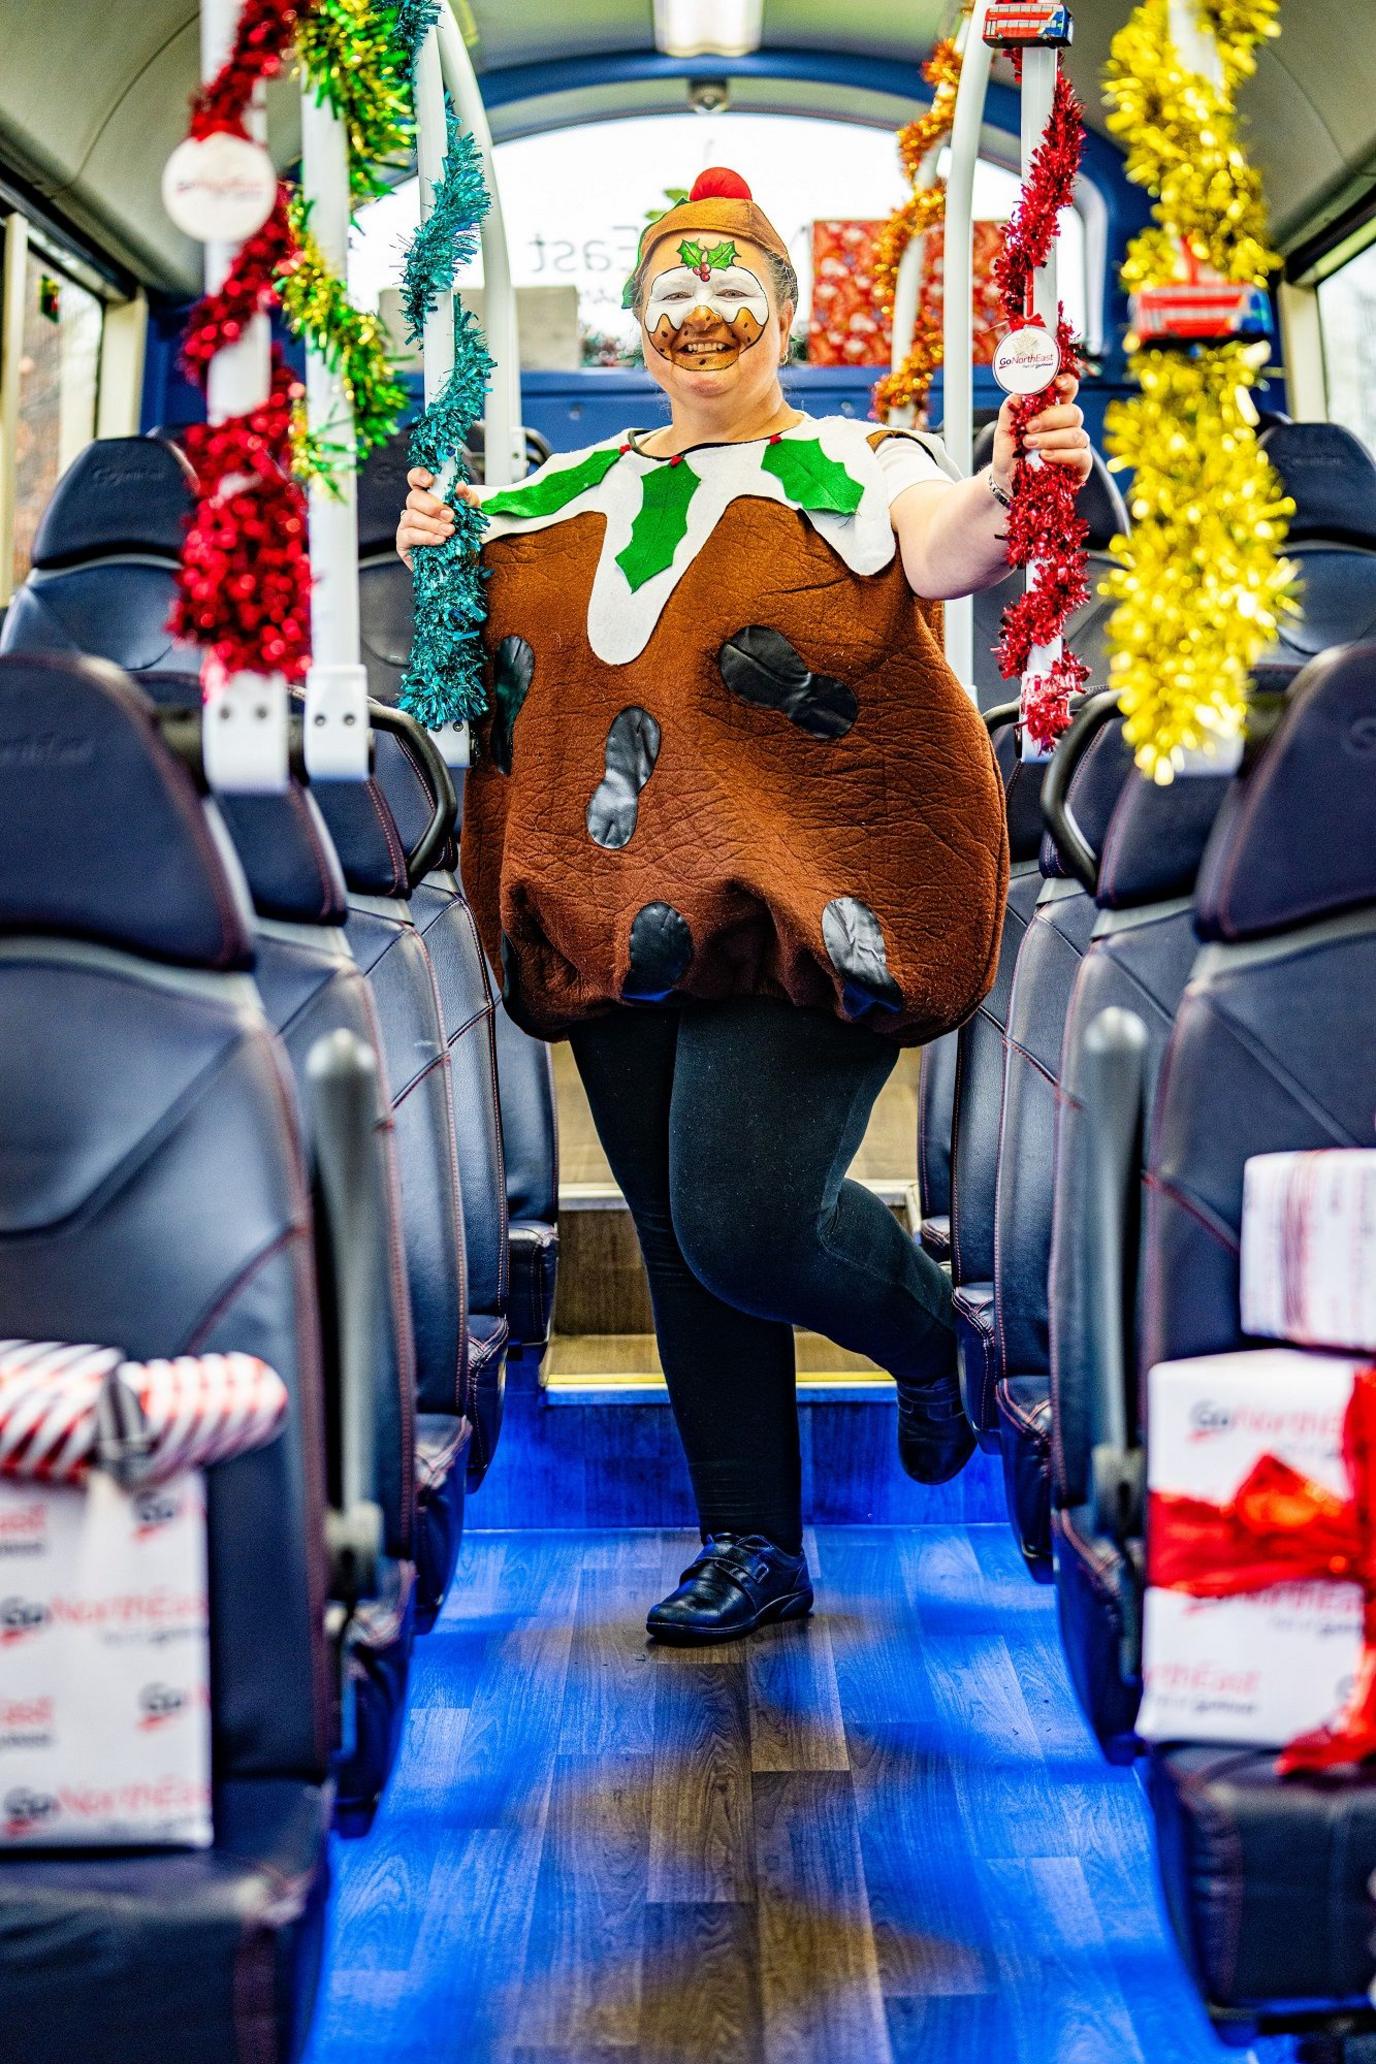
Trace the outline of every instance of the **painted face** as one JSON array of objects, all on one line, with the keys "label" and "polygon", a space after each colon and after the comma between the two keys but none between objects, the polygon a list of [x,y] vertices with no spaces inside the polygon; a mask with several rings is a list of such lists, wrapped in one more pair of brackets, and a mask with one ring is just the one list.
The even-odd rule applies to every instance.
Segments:
[{"label": "painted face", "polygon": [[736,261],[734,245],[727,243],[709,250],[687,242],[679,245],[680,262],[651,278],[643,319],[645,330],[655,349],[678,368],[709,371],[729,369],[743,351],[757,343],[770,318],[768,292],[758,274]]}]

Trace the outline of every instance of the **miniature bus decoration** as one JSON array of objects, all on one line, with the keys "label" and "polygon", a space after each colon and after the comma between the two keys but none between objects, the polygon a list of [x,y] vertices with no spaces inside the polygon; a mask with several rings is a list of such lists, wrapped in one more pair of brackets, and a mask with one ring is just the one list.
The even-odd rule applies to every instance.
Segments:
[{"label": "miniature bus decoration", "polygon": [[990,46],[1007,49],[1033,47],[1069,47],[1073,39],[1073,19],[1068,8],[1057,0],[994,0],[985,17],[983,39]]},{"label": "miniature bus decoration", "polygon": [[1206,265],[1186,247],[1182,251],[1184,276],[1168,283],[1143,288],[1131,301],[1131,327],[1142,342],[1159,345],[1258,340],[1271,337],[1273,329],[1270,301],[1264,289],[1254,284],[1231,282]]}]

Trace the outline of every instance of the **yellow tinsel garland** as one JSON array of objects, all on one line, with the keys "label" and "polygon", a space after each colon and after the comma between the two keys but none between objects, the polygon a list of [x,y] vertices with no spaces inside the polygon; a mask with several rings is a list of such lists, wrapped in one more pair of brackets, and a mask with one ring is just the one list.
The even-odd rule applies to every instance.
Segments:
[{"label": "yellow tinsel garland", "polygon": [[[1159,782],[1170,782],[1185,753],[1239,737],[1245,723],[1248,678],[1288,608],[1295,569],[1280,556],[1291,505],[1257,444],[1251,391],[1269,355],[1266,346],[1231,343],[1181,350],[1135,347],[1128,339],[1139,396],[1110,406],[1105,427],[1114,470],[1132,470],[1132,535],[1114,540],[1115,567],[1103,591],[1118,603],[1108,628],[1112,671],[1139,768]],[[1131,245],[1122,274],[1129,292],[1178,278],[1182,247],[1237,285],[1264,285],[1273,265],[1261,186],[1238,141],[1231,91],[1254,69],[1257,41],[1276,32],[1276,0],[1197,0],[1202,23],[1218,37],[1225,84],[1221,90],[1183,67],[1170,36],[1167,0],[1144,0],[1114,40],[1106,83],[1111,129],[1126,139],[1128,175],[1155,194],[1154,224]]]},{"label": "yellow tinsel garland", "polygon": [[[1129,253],[1122,280],[1129,291],[1173,277],[1178,240],[1184,239],[1197,255],[1225,277],[1240,283],[1263,280],[1278,261],[1269,244],[1260,179],[1239,144],[1232,91],[1254,66],[1254,42],[1274,27],[1275,0],[1228,0],[1231,40],[1220,45],[1226,80],[1221,88],[1183,66],[1169,31],[1168,0],[1145,0],[1113,40],[1104,90],[1113,107],[1106,126],[1126,143],[1126,176],[1158,197],[1153,212],[1158,227],[1139,236]],[[1255,19],[1250,41],[1240,40],[1243,14]],[[1223,14],[1217,5],[1205,14]]]},{"label": "yellow tinsel garland", "polygon": [[1140,396],[1110,405],[1105,426],[1117,463],[1134,470],[1129,502],[1134,527],[1129,540],[1115,540],[1116,565],[1102,591],[1120,604],[1111,621],[1111,685],[1119,689],[1126,737],[1143,772],[1162,782],[1172,779],[1178,754],[1239,736],[1245,713],[1248,676],[1288,607],[1293,568],[1277,556],[1292,507],[1256,442],[1250,390],[1260,371],[1256,346],[1230,345],[1192,356],[1169,350],[1139,349],[1134,365]]}]

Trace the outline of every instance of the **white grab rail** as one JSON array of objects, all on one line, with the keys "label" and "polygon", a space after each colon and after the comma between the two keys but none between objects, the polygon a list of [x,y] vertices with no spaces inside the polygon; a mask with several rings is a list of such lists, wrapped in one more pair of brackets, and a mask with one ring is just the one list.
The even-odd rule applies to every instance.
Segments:
[{"label": "white grab rail", "polygon": [[[947,449],[962,475],[970,472],[973,446],[973,193],[993,51],[982,40],[990,0],[975,0],[958,89],[950,148],[944,254],[943,435]],[[944,613],[946,658],[973,701],[973,601],[969,596],[946,603]]]},{"label": "white grab rail", "polygon": [[[370,764],[367,678],[360,657],[357,485],[353,456],[354,411],[341,373],[309,346],[307,352],[307,415],[311,429],[344,449],[339,475],[332,485],[313,479],[309,493],[309,537],[312,578],[312,660],[307,677],[304,750],[311,779],[367,779]],[[302,73],[302,187],[310,206],[309,225],[327,266],[339,279],[346,279],[351,208],[347,135],[344,123]]]},{"label": "white grab rail", "polygon": [[485,419],[485,484],[501,487],[525,476],[526,454],[522,420],[518,316],[490,129],[476,71],[446,0],[437,21],[439,57],[444,79],[462,126],[472,135],[479,154],[490,203],[481,231],[484,277],[484,326],[494,364]]},{"label": "white grab rail", "polygon": [[[910,237],[901,256],[895,279],[892,325],[891,370],[900,371],[912,348],[920,299],[922,277],[929,238],[928,232],[922,231]],[[923,159],[914,186],[915,190],[929,187],[935,180],[944,142],[937,142]],[[898,427],[912,427],[915,410],[907,404],[890,410],[889,420]],[[970,18],[966,15],[959,24],[954,41],[963,61],[968,45]]]},{"label": "white grab rail", "polygon": [[[1059,52],[1053,48],[1032,47],[1023,51],[1021,114],[1021,167],[1024,180],[1029,176],[1032,160],[1050,118],[1059,66]],[[1056,335],[1059,307],[1058,268],[1059,237],[1052,240],[1047,261],[1033,273],[1033,311],[1052,336]],[[1032,645],[1022,681],[1047,674],[1064,653],[1064,639],[1059,634],[1046,645]],[[1025,730],[1021,735],[1021,755],[1028,759],[1050,758],[1050,752],[1038,752]],[[1026,568],[1026,586],[1031,589],[1036,579],[1035,559]],[[1029,464],[1042,463],[1034,457]]]},{"label": "white grab rail", "polygon": [[[284,677],[241,673],[226,678],[207,707],[203,725],[203,762],[210,787],[226,792],[282,792],[289,782],[288,705]],[[207,371],[207,413],[212,424],[249,412],[267,402],[270,386],[270,334],[267,316],[260,314],[247,323],[240,341],[217,352]],[[200,60],[203,81],[217,75],[233,44],[241,11],[240,0],[202,0],[200,19]],[[207,293],[218,291],[232,265],[239,245],[216,240],[205,245],[204,274]],[[256,90],[247,125],[256,142],[265,142],[266,124],[262,86]],[[241,482],[227,478],[221,492],[231,493]]]}]

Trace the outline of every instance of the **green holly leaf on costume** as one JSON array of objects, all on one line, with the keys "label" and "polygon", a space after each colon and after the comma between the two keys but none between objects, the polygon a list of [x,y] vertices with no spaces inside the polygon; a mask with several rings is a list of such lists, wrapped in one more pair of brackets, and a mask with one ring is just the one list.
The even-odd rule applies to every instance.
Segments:
[{"label": "green holly leaf on costume", "polygon": [[706,262],[711,269],[725,270],[736,262],[736,248],[732,241],[723,241],[706,253]]},{"label": "green holly leaf on costume", "polygon": [[633,592],[672,564],[675,553],[687,530],[687,509],[701,480],[685,460],[677,464],[663,463],[645,477],[642,505],[633,523],[629,543],[616,558]]},{"label": "green holly leaf on costume", "polygon": [[681,240],[678,248],[680,260],[684,266],[695,269],[704,263],[704,252],[701,244],[691,239]]},{"label": "green holly leaf on costume", "polygon": [[862,500],[863,488],[840,463],[825,454],[819,439],[782,439],[766,446],[761,462],[764,469],[778,478],[788,499],[802,509],[852,515]]},{"label": "green holly leaf on costume", "polygon": [[598,484],[618,461],[621,454],[617,446],[592,451],[576,465],[543,473],[531,483],[508,488],[484,499],[482,506],[485,514],[507,515],[523,520],[556,513],[577,497]]}]

